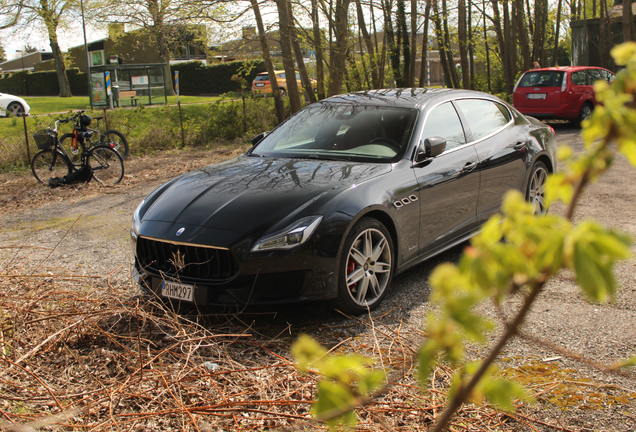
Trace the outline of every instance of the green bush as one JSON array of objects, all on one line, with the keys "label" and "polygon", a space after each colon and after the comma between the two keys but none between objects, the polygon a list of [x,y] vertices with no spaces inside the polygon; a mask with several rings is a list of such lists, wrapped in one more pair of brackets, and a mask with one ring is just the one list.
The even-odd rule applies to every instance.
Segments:
[{"label": "green bush", "polygon": [[[20,71],[6,76],[0,79],[0,92],[23,96],[25,95],[25,89],[24,80],[26,75],[27,94],[30,96],[58,96],[60,92],[56,71],[32,72],[24,72]],[[72,94],[76,96],[88,96],[86,73],[80,72],[79,69],[67,69],[67,75]]]}]

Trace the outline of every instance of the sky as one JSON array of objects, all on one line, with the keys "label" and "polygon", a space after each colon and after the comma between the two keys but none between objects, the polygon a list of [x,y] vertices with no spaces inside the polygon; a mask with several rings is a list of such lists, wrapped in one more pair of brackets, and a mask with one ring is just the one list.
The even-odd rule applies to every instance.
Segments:
[{"label": "sky", "polygon": [[[15,50],[20,50],[28,44],[29,45],[40,50],[51,51],[48,36],[39,29],[28,32],[22,32],[15,34],[10,30],[4,30],[0,31],[0,43],[4,48],[8,60],[18,58],[22,55]],[[62,51],[64,52],[70,47],[83,44],[83,33],[81,27],[81,21],[77,26],[68,30],[58,32],[58,40]],[[91,28],[89,23],[87,23],[87,39],[89,43],[93,41],[107,36],[107,31],[98,31]]]}]

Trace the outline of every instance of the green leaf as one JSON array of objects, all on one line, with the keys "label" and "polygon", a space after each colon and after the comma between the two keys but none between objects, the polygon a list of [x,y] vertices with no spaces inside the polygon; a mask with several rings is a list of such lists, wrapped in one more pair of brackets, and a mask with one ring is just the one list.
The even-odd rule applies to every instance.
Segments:
[{"label": "green leaf", "polygon": [[297,366],[299,370],[306,371],[310,364],[325,355],[326,351],[319,343],[309,336],[305,335],[301,335],[291,348],[291,354],[298,362]]},{"label": "green leaf", "polygon": [[514,411],[515,409],[514,401],[518,399],[526,400],[530,398],[524,388],[515,383],[502,379],[487,379],[484,383],[482,390],[488,401],[497,407],[506,411]]},{"label": "green leaf", "polygon": [[[312,409],[315,417],[325,421],[332,431],[339,424],[354,426],[357,422],[356,414],[353,410],[357,404],[357,399],[348,386],[328,381],[322,381],[317,384],[318,392],[317,400]],[[345,413],[334,418],[325,418],[330,417],[333,412],[349,408]]]}]

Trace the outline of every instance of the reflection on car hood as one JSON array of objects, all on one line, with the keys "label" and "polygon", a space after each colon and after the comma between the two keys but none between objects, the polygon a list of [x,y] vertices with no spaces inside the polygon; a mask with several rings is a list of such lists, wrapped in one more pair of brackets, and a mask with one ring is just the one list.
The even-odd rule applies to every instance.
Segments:
[{"label": "reflection on car hood", "polygon": [[153,204],[143,216],[144,221],[149,220],[181,223],[241,232],[250,231],[259,226],[264,230],[272,226],[320,195],[333,189],[346,188],[391,170],[390,164],[379,164],[251,157],[243,155],[235,159],[188,173],[176,179]]}]

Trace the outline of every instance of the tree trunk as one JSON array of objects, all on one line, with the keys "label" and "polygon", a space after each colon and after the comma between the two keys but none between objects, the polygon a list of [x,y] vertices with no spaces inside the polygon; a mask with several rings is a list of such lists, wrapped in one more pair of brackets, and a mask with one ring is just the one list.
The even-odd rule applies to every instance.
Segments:
[{"label": "tree trunk", "polygon": [[507,0],[503,2],[504,22],[504,29],[505,57],[502,57],[502,63],[505,62],[504,73],[506,74],[507,94],[512,94],[514,83],[514,78],[516,75],[516,38],[511,23],[509,8]]},{"label": "tree trunk", "polygon": [[486,7],[485,0],[482,0],[482,10],[483,20],[484,26],[483,24],[484,37],[486,57],[486,61],[487,83],[487,88],[489,93],[492,93],[491,79],[490,66],[490,59],[489,46],[487,36],[486,14],[485,13]]},{"label": "tree trunk", "polygon": [[[433,4],[433,11],[434,9],[433,19],[436,29],[436,36],[438,44],[440,60],[444,77],[444,81],[447,86],[452,87],[452,82],[449,69],[448,58],[446,54],[445,45],[443,37],[443,32],[441,20],[438,7],[437,0],[431,0]],[[451,63],[450,67],[454,67]]]},{"label": "tree trunk", "polygon": [[[557,61],[558,53],[558,46],[559,36],[560,24],[561,14],[562,0],[558,0],[557,13],[555,27],[555,41],[552,61],[550,67],[554,67],[558,65],[558,59]],[[602,21],[601,24],[601,39],[603,39],[603,34]],[[600,46],[605,46],[602,42]]]},{"label": "tree trunk", "polygon": [[469,41],[468,50],[468,54],[470,65],[470,88],[473,89],[475,88],[475,73],[474,48],[474,44],[472,22],[472,0],[469,0],[468,5],[468,37]]},{"label": "tree trunk", "polygon": [[442,20],[444,32],[444,41],[446,54],[448,58],[449,71],[453,89],[454,88],[460,88],[458,75],[455,67],[454,58],[451,46],[450,34],[448,26],[448,13],[446,0],[442,0]]},{"label": "tree trunk", "polygon": [[460,61],[462,76],[462,87],[465,89],[470,89],[470,74],[468,58],[468,51],[467,46],[468,44],[466,14],[466,4],[465,0],[458,0],[458,39],[460,55]]},{"label": "tree trunk", "polygon": [[428,84],[428,33],[430,14],[431,7],[431,3],[437,0],[427,0],[426,4],[424,20],[424,26],[422,42],[422,60],[421,65],[419,86],[423,87]]},{"label": "tree trunk", "polygon": [[[399,42],[396,44],[392,21],[391,20],[391,3],[387,0],[383,4],[383,9],[385,21],[385,35],[391,69],[393,73],[393,77],[395,82],[398,87],[402,87],[402,78],[400,64]],[[392,82],[390,87],[393,87]],[[399,36],[399,29],[398,34]]]},{"label": "tree trunk", "polygon": [[315,54],[316,58],[315,70],[317,85],[316,83],[318,100],[321,100],[325,98],[325,93],[323,53],[322,33],[319,26],[319,19],[318,0],[311,0],[312,8],[312,19],[314,43]]},{"label": "tree trunk", "polygon": [[[43,16],[49,37],[50,45],[52,50],[57,77],[60,90],[60,97],[70,97],[72,96],[68,79],[62,53],[58,43],[57,30],[57,20],[54,18],[53,13],[48,7],[48,2],[42,2]],[[88,65],[87,66],[87,74],[88,72]],[[89,93],[90,95],[90,89],[88,89]]]},{"label": "tree trunk", "polygon": [[500,56],[506,83],[506,91],[509,95],[514,85],[511,81],[510,76],[509,63],[507,60],[508,53],[507,52],[507,45],[501,25],[501,20],[500,16],[498,0],[491,0],[493,11],[493,22],[500,52]]},{"label": "tree trunk", "polygon": [[305,96],[308,103],[314,103],[317,101],[304,61],[302,49],[300,45],[300,42],[297,36],[297,32],[295,28],[295,21],[293,15],[292,5],[288,1],[287,5],[291,25],[289,30],[294,53],[298,67],[298,70],[301,80],[302,87],[305,93]]},{"label": "tree trunk", "polygon": [[381,88],[378,75],[375,51],[374,48],[373,43],[366,27],[363,11],[361,5],[360,0],[355,0],[357,12],[358,21],[358,25],[360,30],[369,55],[372,84],[372,88],[377,89]]},{"label": "tree trunk", "polygon": [[416,60],[417,54],[417,0],[411,0],[411,37],[410,44],[412,56],[410,64],[409,77],[408,87],[415,87]]},{"label": "tree trunk", "polygon": [[530,48],[530,44],[528,38],[528,31],[526,27],[526,22],[525,17],[523,0],[514,0],[514,6],[516,10],[516,25],[518,29],[519,45],[520,45],[523,62],[522,66],[524,71],[529,70],[532,64],[532,60]]},{"label": "tree trunk", "polygon": [[263,23],[258,3],[258,0],[251,0],[252,7],[256,20],[260,43],[263,54],[263,58],[270,81],[275,102],[275,106],[278,122],[280,123],[285,120],[284,108],[284,104],[280,94],[275,72],[266,38],[266,34]]},{"label": "tree trunk", "polygon": [[345,69],[348,35],[348,11],[350,0],[337,0],[335,14],[335,32],[336,44],[333,50],[334,54],[331,58],[331,77],[328,92],[329,96],[339,94]]},{"label": "tree trunk", "polygon": [[410,73],[410,64],[411,60],[410,55],[410,44],[407,26],[406,24],[405,7],[405,0],[398,0],[397,5],[397,19],[398,49],[401,49],[402,53],[403,63],[402,78],[401,83],[397,83],[397,87],[407,87],[410,80],[409,71]]},{"label": "tree trunk", "polygon": [[631,4],[631,0],[623,0],[623,13],[622,17],[623,23],[623,41],[626,42],[635,40],[634,35],[633,16]]},{"label": "tree trunk", "polygon": [[290,29],[291,23],[287,6],[287,0],[276,0],[279,18],[280,38],[280,43],[283,65],[285,70],[287,86],[286,90],[290,100],[291,112],[293,114],[301,109],[300,95],[297,84],[290,36]]}]

